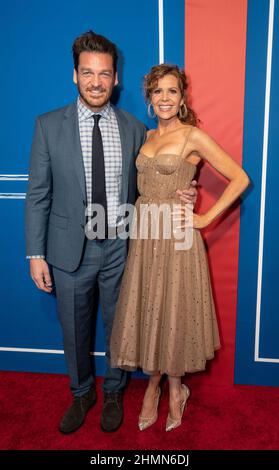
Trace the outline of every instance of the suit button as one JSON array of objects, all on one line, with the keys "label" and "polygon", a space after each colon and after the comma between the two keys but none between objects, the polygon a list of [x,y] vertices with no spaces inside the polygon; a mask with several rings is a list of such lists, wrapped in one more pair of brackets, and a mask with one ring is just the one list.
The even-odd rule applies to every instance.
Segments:
[{"label": "suit button", "polygon": [[81,228],[84,229],[84,224],[80,224]]},{"label": "suit button", "polygon": [[83,202],[82,200],[84,207],[86,204],[85,200],[84,199]]}]

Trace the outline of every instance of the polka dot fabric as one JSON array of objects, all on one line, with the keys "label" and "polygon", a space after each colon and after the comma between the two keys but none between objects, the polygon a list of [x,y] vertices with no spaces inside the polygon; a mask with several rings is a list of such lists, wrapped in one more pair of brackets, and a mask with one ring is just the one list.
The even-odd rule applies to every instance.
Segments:
[{"label": "polka dot fabric", "polygon": [[[164,238],[163,219],[167,209],[172,210],[174,206],[181,202],[174,192],[178,189],[189,187],[197,168],[179,155],[161,154],[151,158],[139,153],[136,162],[138,173],[138,185],[140,196],[136,202],[137,216],[134,227],[140,234],[140,226],[147,230],[148,238],[143,239],[139,238],[131,239],[129,251],[116,310],[110,346],[112,366],[134,371],[139,366],[146,374],[165,373],[172,376],[182,376],[187,372],[193,372],[205,369],[206,361],[214,357],[214,351],[220,347],[219,336],[212,293],[206,251],[199,229],[188,230],[192,240],[191,249],[176,250],[177,240],[172,232],[171,238]],[[163,205],[165,209],[159,215],[157,224],[158,234],[157,239],[151,238],[151,217],[146,213],[151,204]],[[140,207],[146,208],[141,212]]]}]

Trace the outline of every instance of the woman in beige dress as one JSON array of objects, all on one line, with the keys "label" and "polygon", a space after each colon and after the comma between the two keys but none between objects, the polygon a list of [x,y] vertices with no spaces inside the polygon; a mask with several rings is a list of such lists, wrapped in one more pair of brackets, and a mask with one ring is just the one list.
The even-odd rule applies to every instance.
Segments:
[{"label": "woman in beige dress", "polygon": [[[111,340],[111,366],[130,370],[141,369],[150,376],[143,402],[138,424],[142,431],[157,421],[160,392],[160,381],[163,374],[167,374],[169,382],[169,411],[165,429],[169,431],[179,426],[190,391],[181,381],[186,372],[205,370],[206,361],[214,357],[214,352],[220,345],[206,253],[200,230],[207,226],[228,208],[248,186],[249,178],[240,166],[210,137],[197,127],[196,115],[187,105],[187,83],[185,73],[176,66],[162,64],[152,67],[144,82],[146,98],[158,119],[158,128],[148,131],[148,136],[137,158],[139,198],[136,203],[136,215],[130,247],[117,307]],[[176,193],[177,188],[189,185],[195,174],[197,165],[203,159],[229,180],[226,190],[206,214],[193,214],[191,205],[182,206]],[[154,236],[154,217],[150,217],[149,209],[155,206],[163,208],[157,219],[157,232]],[[184,233],[185,248],[179,246],[177,232]],[[165,231],[165,218],[168,230],[172,226],[171,236]]]}]

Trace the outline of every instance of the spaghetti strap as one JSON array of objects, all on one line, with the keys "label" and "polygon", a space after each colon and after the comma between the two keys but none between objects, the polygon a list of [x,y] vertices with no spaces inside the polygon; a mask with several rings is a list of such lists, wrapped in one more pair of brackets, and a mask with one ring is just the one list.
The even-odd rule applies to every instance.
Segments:
[{"label": "spaghetti strap", "polygon": [[180,154],[181,158],[183,156],[184,152],[185,149],[188,141],[189,136],[192,130],[192,126],[191,128],[188,132],[186,136],[185,141],[183,145],[182,150]]}]

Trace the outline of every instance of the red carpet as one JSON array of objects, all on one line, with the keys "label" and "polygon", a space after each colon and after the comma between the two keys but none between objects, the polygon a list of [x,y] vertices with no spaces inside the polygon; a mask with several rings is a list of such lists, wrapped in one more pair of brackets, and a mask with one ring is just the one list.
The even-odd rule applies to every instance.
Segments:
[{"label": "red carpet", "polygon": [[211,449],[279,449],[279,432],[278,428],[279,402],[278,388],[247,386],[231,386],[219,385],[215,387],[200,375],[192,375],[188,381],[192,393],[181,427],[169,433],[164,430],[168,407],[167,383],[164,384],[164,391],[159,410],[159,418],[156,424],[146,431],[140,432],[137,428],[137,421],[146,381],[141,379],[133,379],[129,384],[125,397],[125,419],[123,425],[115,434],[105,434],[100,430],[99,423],[102,401],[101,385],[102,380],[98,378],[98,403],[89,413],[83,427],[73,435],[62,436],[57,429],[59,421],[71,401],[71,396],[68,390],[68,380],[66,376],[58,375],[10,372],[0,372],[0,417],[2,426],[0,432],[0,450],[36,449],[41,450],[61,449],[65,450],[94,449],[102,450],[106,449],[157,450],[167,449],[176,450]]}]

